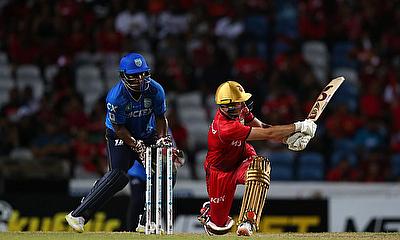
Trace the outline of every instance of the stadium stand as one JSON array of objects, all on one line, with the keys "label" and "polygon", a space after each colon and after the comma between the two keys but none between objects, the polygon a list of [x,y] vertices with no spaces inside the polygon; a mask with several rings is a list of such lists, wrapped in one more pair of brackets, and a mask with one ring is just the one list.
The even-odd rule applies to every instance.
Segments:
[{"label": "stadium stand", "polygon": [[[257,146],[257,151],[266,153],[271,159],[273,179],[324,181],[329,171],[337,167],[344,155],[355,170],[374,169],[375,163],[365,160],[365,153],[377,152],[384,153],[379,166],[382,173],[380,181],[399,181],[399,148],[392,144],[399,129],[399,79],[398,66],[400,51],[396,8],[398,1],[379,1],[379,7],[372,1],[297,1],[291,0],[255,1],[220,1],[216,4],[208,1],[174,1],[175,12],[170,11],[168,4],[152,5],[152,1],[136,1],[135,13],[129,13],[128,1],[54,1],[4,1],[0,6],[0,130],[4,140],[0,140],[0,158],[10,159],[21,149],[29,149],[47,125],[57,125],[69,139],[75,139],[80,131],[85,131],[91,144],[96,147],[96,172],[104,166],[103,120],[104,94],[118,79],[117,67],[120,56],[130,51],[142,52],[152,67],[151,73],[166,89],[170,111],[175,111],[180,125],[177,131],[188,133],[182,139],[190,162],[195,164],[180,173],[183,178],[205,178],[201,164],[206,147],[208,127],[216,110],[213,98],[216,86],[229,78],[241,82],[249,92],[253,93],[254,113],[262,120],[273,125],[296,121],[303,118],[323,85],[331,78],[343,75],[347,78],[318,122],[320,134],[307,150],[318,153],[317,157],[309,153],[280,153],[267,144]],[[68,177],[74,177],[74,170],[79,168],[71,142],[66,143],[70,156],[66,161],[70,170]],[[130,29],[127,23],[117,19],[131,14],[138,28]],[[85,110],[74,115],[67,111],[81,107]],[[341,18],[349,9],[353,18]],[[366,179],[354,177],[351,181],[363,181]]]}]

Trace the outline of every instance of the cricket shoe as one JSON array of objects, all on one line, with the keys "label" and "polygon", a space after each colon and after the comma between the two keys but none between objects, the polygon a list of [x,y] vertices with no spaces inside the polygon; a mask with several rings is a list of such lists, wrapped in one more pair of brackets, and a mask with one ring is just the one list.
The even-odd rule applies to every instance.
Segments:
[{"label": "cricket shoe", "polygon": [[[139,223],[137,227],[136,228],[136,232],[141,233],[145,233],[145,227],[146,229],[145,225],[143,225]],[[154,222],[151,222],[150,227],[150,232],[151,234],[155,234],[156,232],[155,227],[156,229],[155,225],[156,226]],[[159,230],[162,232],[160,233],[163,233],[163,229]]]},{"label": "cricket shoe", "polygon": [[[145,219],[142,214],[141,216],[140,214],[139,218],[139,222],[138,225],[135,230],[137,231],[135,232],[141,233],[145,233],[146,228],[145,223]],[[155,232],[156,224],[153,222],[151,222],[150,225],[150,233],[154,234],[156,231]],[[163,232],[162,228],[161,231]]]},{"label": "cricket shoe", "polygon": [[69,214],[65,216],[65,218],[69,225],[77,232],[82,233],[84,230],[85,219],[82,217],[76,217],[72,216],[72,212],[69,213]]},{"label": "cricket shoe", "polygon": [[141,233],[145,233],[145,226],[140,224],[141,223],[139,223],[135,230],[137,231],[135,232]]},{"label": "cricket shoe", "polygon": [[198,217],[199,222],[203,225],[205,226],[207,221],[208,221],[208,214],[210,207],[210,202],[208,201],[206,202],[204,202],[202,207],[200,211],[200,215]]},{"label": "cricket shoe", "polygon": [[226,234],[230,231],[234,224],[234,220],[230,217],[228,215],[228,219],[224,226],[218,226],[209,219],[208,220],[204,226],[205,232],[209,235],[222,235]]},{"label": "cricket shoe", "polygon": [[237,235],[240,236],[251,236],[253,233],[253,225],[249,222],[245,221],[247,222],[244,222],[240,224],[239,225],[237,229]]},{"label": "cricket shoe", "polygon": [[200,215],[198,217],[199,222],[203,225],[205,231],[209,236],[216,235],[223,235],[229,232],[233,226],[234,222],[232,218],[228,216],[228,220],[224,226],[218,226],[210,220],[210,218],[208,214],[210,209],[210,203],[209,201],[204,203],[200,211]]}]

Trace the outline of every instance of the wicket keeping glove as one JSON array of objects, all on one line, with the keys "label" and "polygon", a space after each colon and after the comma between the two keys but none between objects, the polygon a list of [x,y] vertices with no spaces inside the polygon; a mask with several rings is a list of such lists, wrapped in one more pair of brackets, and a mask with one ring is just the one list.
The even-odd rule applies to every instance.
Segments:
[{"label": "wicket keeping glove", "polygon": [[295,127],[295,132],[300,132],[310,136],[312,137],[310,138],[314,137],[317,127],[317,126],[312,120],[308,119],[307,119],[303,121],[299,121],[294,123]]},{"label": "wicket keeping glove", "polygon": [[183,151],[178,149],[174,147],[172,150],[172,155],[173,161],[175,168],[176,169],[180,168],[184,165],[185,161],[184,155]]},{"label": "wicket keeping glove", "polygon": [[172,146],[172,140],[170,135],[166,135],[165,137],[161,137],[156,141],[156,145],[159,146],[164,146],[164,147],[168,146]]},{"label": "wicket keeping glove", "polygon": [[292,150],[293,151],[299,151],[304,150],[311,139],[312,137],[309,135],[304,134],[304,133],[297,132],[287,138],[286,142],[288,145],[288,149]]},{"label": "wicket keeping glove", "polygon": [[145,164],[145,157],[146,147],[143,141],[141,140],[137,140],[132,137],[133,143],[134,141],[134,146],[130,147],[139,155],[139,157],[143,164]]}]

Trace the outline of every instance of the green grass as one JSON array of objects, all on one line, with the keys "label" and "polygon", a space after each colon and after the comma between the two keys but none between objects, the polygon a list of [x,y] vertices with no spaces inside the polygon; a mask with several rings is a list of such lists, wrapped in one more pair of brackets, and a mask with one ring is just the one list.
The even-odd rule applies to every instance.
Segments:
[{"label": "green grass", "polygon": [[[204,234],[175,234],[170,236],[164,235],[145,235],[136,233],[122,232],[94,232],[82,233],[82,234],[70,232],[0,232],[0,239],[3,240],[54,240],[72,240],[76,239],[93,240],[112,240],[151,239],[188,239],[193,240],[216,239],[227,239],[231,240],[238,239],[246,239],[245,237],[239,237],[234,234],[229,234],[222,236],[208,236]],[[247,239],[257,239],[280,240],[288,239],[293,240],[302,240],[309,239],[313,240],[324,239],[371,239],[391,239],[396,240],[400,239],[400,233],[395,233],[292,233],[270,234],[256,234]]]}]

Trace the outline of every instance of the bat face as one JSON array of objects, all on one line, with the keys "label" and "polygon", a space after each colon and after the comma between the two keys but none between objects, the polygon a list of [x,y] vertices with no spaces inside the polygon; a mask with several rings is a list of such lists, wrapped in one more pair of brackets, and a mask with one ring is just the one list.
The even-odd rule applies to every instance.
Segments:
[{"label": "bat face", "polygon": [[316,121],[319,117],[330,100],[333,95],[339,87],[343,82],[345,80],[344,77],[340,77],[333,79],[322,91],[316,101],[310,111],[307,118],[311,120]]}]

